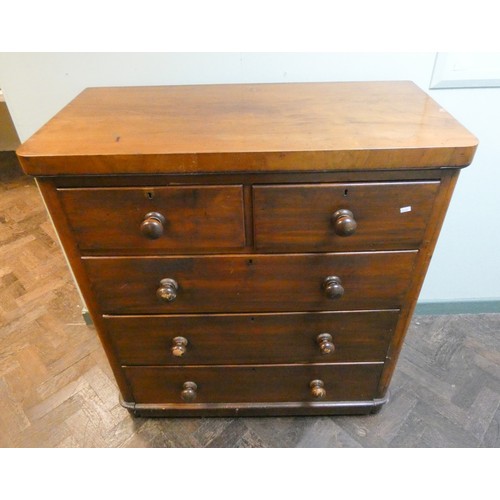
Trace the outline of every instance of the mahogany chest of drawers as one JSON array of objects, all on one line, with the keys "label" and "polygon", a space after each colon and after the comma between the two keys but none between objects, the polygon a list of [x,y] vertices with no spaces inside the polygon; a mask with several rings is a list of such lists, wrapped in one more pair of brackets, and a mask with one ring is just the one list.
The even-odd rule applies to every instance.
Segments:
[{"label": "mahogany chest of drawers", "polygon": [[114,372],[124,406],[138,416],[338,414],[376,412],[387,399],[388,387],[460,168],[471,163],[478,141],[428,96],[410,82],[279,84],[109,88],[86,89],[17,151],[25,172],[37,177],[38,184]]}]

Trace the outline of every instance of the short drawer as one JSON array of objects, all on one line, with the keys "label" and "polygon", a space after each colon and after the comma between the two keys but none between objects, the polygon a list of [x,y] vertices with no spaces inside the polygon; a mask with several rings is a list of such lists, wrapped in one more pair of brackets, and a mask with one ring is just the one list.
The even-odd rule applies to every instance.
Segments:
[{"label": "short drawer", "polygon": [[[125,373],[131,386],[135,401],[140,404],[185,403],[234,403],[257,402],[303,402],[328,401],[353,401],[374,399],[383,364],[366,364],[308,365],[282,365],[214,366],[209,367],[189,366],[180,368],[166,367],[124,367]],[[325,394],[321,400],[314,396],[311,382],[322,381]],[[195,386],[184,384],[193,381]]]},{"label": "short drawer", "polygon": [[[363,310],[400,308],[409,285],[417,251],[385,252],[330,254],[252,255],[215,256],[110,258],[102,257],[87,257],[83,258],[95,295],[104,314],[133,314],[247,312],[319,311],[356,309]],[[344,294],[339,298],[329,298],[328,292],[340,291],[341,286]],[[340,288],[327,279],[334,276],[339,279]]]},{"label": "short drawer", "polygon": [[83,251],[104,252],[114,251],[131,254],[158,253],[196,253],[201,251],[239,248],[245,246],[245,237],[242,187],[238,185],[231,186],[188,186],[125,188],[77,188],[59,189],[58,193],[79,248]]},{"label": "short drawer", "polygon": [[399,311],[367,311],[363,312],[345,312],[209,315],[159,316],[130,316],[124,317],[104,316],[104,323],[122,365],[176,365],[282,363],[384,361],[390,339],[394,331]]},{"label": "short drawer", "polygon": [[439,181],[431,182],[327,184],[315,185],[263,185],[253,187],[254,238],[256,248],[260,250],[279,251],[335,251],[358,250],[390,250],[418,248],[421,244],[439,186]]}]

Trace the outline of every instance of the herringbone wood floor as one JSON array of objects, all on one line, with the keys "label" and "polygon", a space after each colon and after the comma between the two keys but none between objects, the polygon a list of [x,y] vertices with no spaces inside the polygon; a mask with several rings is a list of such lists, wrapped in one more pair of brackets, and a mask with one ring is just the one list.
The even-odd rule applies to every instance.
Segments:
[{"label": "herringbone wood floor", "polygon": [[498,447],[500,443],[500,315],[418,316],[414,318],[391,386],[392,399],[380,414],[366,417],[173,419],[134,419],[118,404],[117,389],[94,330],[84,324],[77,294],[34,182],[21,174],[13,153],[0,153],[0,446],[13,447],[342,447]]}]

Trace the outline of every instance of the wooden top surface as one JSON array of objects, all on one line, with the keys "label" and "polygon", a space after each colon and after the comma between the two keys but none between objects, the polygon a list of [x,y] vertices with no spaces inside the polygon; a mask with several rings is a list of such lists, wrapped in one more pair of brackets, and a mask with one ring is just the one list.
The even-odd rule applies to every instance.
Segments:
[{"label": "wooden top surface", "polygon": [[344,83],[257,84],[95,88],[86,89],[17,150],[25,172],[36,175],[79,174],[219,172],[234,171],[300,171],[323,170],[459,167],[468,165],[472,160],[477,143],[474,137],[425,93],[411,82],[352,82]]}]

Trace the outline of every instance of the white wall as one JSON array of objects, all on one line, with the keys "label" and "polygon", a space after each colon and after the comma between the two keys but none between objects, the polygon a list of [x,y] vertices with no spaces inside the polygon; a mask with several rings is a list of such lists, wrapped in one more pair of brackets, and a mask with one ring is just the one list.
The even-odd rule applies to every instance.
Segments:
[{"label": "white wall", "polygon": [[0,84],[21,140],[26,139],[85,87],[98,86],[262,82],[382,80],[412,80],[428,93],[479,138],[480,145],[473,165],[462,171],[421,296],[420,300],[500,299],[500,260],[498,256],[500,245],[500,197],[496,193],[500,178],[500,142],[496,137],[500,128],[500,89],[477,89],[429,90],[435,57],[434,53],[215,53],[110,53],[51,53],[47,54],[25,53],[0,54]]}]

